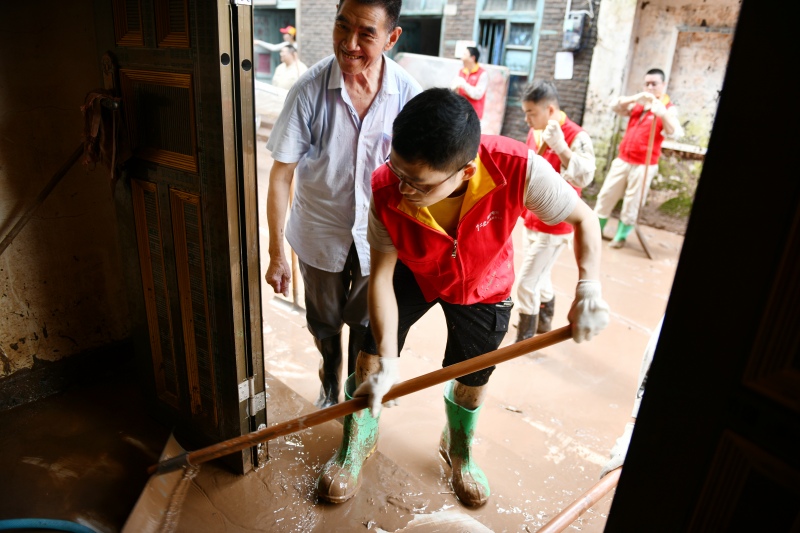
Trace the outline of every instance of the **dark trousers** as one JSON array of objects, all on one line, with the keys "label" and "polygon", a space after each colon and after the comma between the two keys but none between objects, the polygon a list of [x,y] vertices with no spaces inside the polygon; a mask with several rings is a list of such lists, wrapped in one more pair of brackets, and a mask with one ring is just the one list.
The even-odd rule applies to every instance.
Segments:
[{"label": "dark trousers", "polygon": [[[442,307],[447,325],[447,342],[442,366],[446,367],[461,362],[497,349],[508,330],[513,303],[510,297],[498,303],[479,303],[468,305],[451,304],[438,298],[427,303],[412,272],[399,260],[395,269],[393,282],[398,305],[398,353],[402,350],[409,330],[427,311],[437,304]],[[456,379],[463,384],[470,386],[481,386],[486,384],[495,367],[493,366]],[[375,344],[371,338],[368,344]]]}]

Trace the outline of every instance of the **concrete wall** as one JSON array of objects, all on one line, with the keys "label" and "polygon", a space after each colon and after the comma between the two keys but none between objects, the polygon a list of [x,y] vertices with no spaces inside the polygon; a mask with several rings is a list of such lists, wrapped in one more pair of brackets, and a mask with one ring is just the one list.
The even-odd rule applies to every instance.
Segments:
[{"label": "concrete wall", "polygon": [[[67,173],[0,258],[0,379],[46,361],[54,361],[118,341],[128,336],[127,304],[121,275],[122,261],[117,245],[116,223],[108,172],[103,166],[88,172],[79,162]],[[75,0],[67,6],[56,0],[33,3],[0,2],[0,47],[3,51],[0,66],[0,238],[5,236],[81,141],[84,124],[80,108],[88,91],[102,87],[91,0]]]},{"label": "concrete wall", "polygon": [[705,147],[710,133],[732,41],[732,33],[738,17],[741,0],[706,0],[701,2],[685,0],[603,0],[603,8],[598,24],[599,37],[591,69],[584,126],[593,137],[598,154],[604,161],[598,160],[598,169],[604,168],[606,156],[613,157],[615,149],[612,137],[618,123],[608,106],[609,101],[622,94],[631,94],[641,91],[643,77],[649,68],[661,68],[667,75],[667,92],[679,107],[681,121],[687,134],[681,141]]}]

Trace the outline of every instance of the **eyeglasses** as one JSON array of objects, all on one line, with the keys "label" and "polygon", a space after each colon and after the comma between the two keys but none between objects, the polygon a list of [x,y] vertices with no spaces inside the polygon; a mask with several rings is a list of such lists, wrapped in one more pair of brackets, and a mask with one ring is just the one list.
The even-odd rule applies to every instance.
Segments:
[{"label": "eyeglasses", "polygon": [[468,165],[471,160],[466,163],[457,170],[435,185],[429,186],[423,189],[415,185],[409,181],[409,178],[403,176],[394,169],[389,157],[388,155],[384,162],[389,169],[400,182],[401,185],[404,184],[411,188],[422,195],[426,196],[456,175]]}]

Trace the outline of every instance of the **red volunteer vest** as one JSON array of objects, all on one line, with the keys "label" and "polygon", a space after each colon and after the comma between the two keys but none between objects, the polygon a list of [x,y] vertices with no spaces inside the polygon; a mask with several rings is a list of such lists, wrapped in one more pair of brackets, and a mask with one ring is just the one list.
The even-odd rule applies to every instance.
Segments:
[{"label": "red volunteer vest", "polygon": [[[657,117],[651,112],[643,113],[645,108],[640,104],[636,104],[632,110],[626,132],[619,147],[619,158],[628,163],[640,165],[645,164],[651,126],[654,120],[656,121],[656,131],[649,165],[656,165],[659,159],[664,138],[662,133],[663,127],[663,122],[661,118]],[[668,96],[664,95],[662,99],[668,109],[673,106]]]},{"label": "red volunteer vest", "polygon": [[[482,73],[485,72],[483,68],[478,65],[476,70],[473,72],[468,72],[464,69],[459,70],[459,76],[467,81],[467,83],[473,86],[476,86]],[[486,91],[480,99],[476,100],[471,98],[460,88],[458,92],[468,100],[472,105],[480,120],[483,114],[486,96]]]},{"label": "red volunteer vest", "polygon": [[514,280],[514,269],[512,233],[518,218],[524,209],[525,185],[529,147],[508,137],[482,135],[478,155],[478,170],[470,180],[465,194],[455,239],[443,231],[431,216],[427,208],[417,208],[407,203],[399,191],[399,181],[384,164],[372,174],[373,199],[377,216],[386,228],[397,250],[398,257],[413,273],[427,302],[439,298],[452,304],[467,305],[475,303],[497,303],[509,297]]},{"label": "red volunteer vest", "polygon": [[[543,222],[530,211],[526,210],[523,217],[525,226],[531,230],[554,235],[563,235],[573,232],[573,226],[565,222],[561,222],[555,225],[548,225]],[[565,120],[561,127],[567,145],[571,146],[574,139],[578,133],[584,130],[565,115]],[[557,154],[549,147],[541,157],[547,160],[556,171],[560,173],[561,167],[561,163]],[[527,145],[536,151],[538,148],[532,129],[528,133]],[[577,191],[579,198],[581,194],[581,188],[575,186],[570,184]]]}]

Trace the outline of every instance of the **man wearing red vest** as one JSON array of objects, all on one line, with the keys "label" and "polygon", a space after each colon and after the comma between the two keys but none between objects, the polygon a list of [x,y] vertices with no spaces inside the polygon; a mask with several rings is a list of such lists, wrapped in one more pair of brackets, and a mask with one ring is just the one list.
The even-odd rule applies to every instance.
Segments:
[{"label": "man wearing red vest", "polygon": [[[529,127],[527,145],[536,152],[544,145],[546,149],[542,155],[562,177],[580,196],[581,190],[592,182],[595,171],[595,157],[591,139],[588,134],[561,111],[556,87],[551,81],[540,81],[526,88],[523,95],[522,107]],[[565,222],[554,225],[545,224],[530,210],[523,214],[526,238],[526,254],[522,265],[517,292],[517,303],[519,307],[519,323],[517,327],[517,342],[531,337],[535,334],[550,331],[555,301],[551,278],[552,267],[564,247],[571,246],[574,234],[572,226]]]},{"label": "man wearing red vest", "polygon": [[[597,199],[594,211],[600,219],[601,231],[619,199],[624,198],[617,232],[608,247],[621,249],[637,221],[639,209],[647,195],[653,177],[657,172],[662,143],[665,138],[676,139],[682,136],[683,132],[679,122],[677,110],[665,92],[665,73],[659,69],[650,69],[644,77],[644,91],[631,96],[620,97],[613,104],[612,109],[617,114],[630,117],[626,131],[619,147],[619,153],[612,163]],[[646,161],[651,131],[654,127],[655,132],[649,161]],[[646,184],[643,179],[646,171]]]},{"label": "man wearing red vest", "polygon": [[477,114],[479,119],[482,119],[483,115],[487,89],[488,85],[488,73],[482,68],[478,62],[480,55],[480,51],[475,47],[467,47],[462,57],[464,68],[459,71],[459,76],[454,79],[451,88],[459,94],[463,96],[471,103]]},{"label": "man wearing red vest", "polygon": [[[507,332],[512,304],[510,296],[514,278],[512,233],[522,212],[528,208],[549,225],[565,221],[574,225],[579,278],[569,318],[575,342],[587,341],[608,325],[609,308],[602,298],[599,277],[601,238],[596,216],[546,160],[532,153],[524,143],[498,136],[481,136],[479,119],[467,100],[447,89],[432,88],[411,99],[394,121],[391,153],[385,164],[373,172],[368,237],[371,248],[371,274],[368,297],[371,329],[377,348],[377,354],[359,353],[355,374],[350,376],[346,389],[348,396],[369,395],[369,408],[345,418],[342,445],[324,468],[317,487],[329,501],[344,502],[356,493],[364,460],[377,448],[378,424],[383,397],[399,379],[398,364],[403,344],[412,325],[436,304],[441,306],[448,325],[443,367],[495,350]],[[490,494],[487,478],[474,461],[472,445],[477,419],[494,366],[448,382],[443,396],[447,418],[439,446],[440,455],[451,466],[453,491],[464,505],[477,506],[486,502]]]}]

